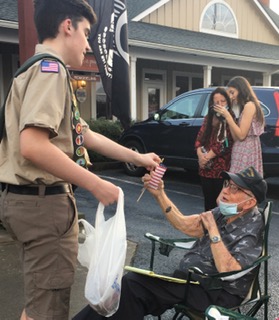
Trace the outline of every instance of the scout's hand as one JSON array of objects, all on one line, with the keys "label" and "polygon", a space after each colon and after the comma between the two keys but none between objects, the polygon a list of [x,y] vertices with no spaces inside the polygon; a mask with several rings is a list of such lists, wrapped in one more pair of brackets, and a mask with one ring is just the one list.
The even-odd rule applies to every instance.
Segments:
[{"label": "scout's hand", "polygon": [[145,167],[148,171],[150,171],[154,170],[157,166],[157,165],[161,163],[161,160],[159,156],[154,153],[150,153],[142,154],[139,153],[137,158],[134,164],[137,166]]},{"label": "scout's hand", "polygon": [[109,182],[102,179],[99,179],[97,183],[94,186],[94,187],[91,192],[96,198],[99,202],[104,203],[102,204],[106,206],[118,201],[119,188],[113,184]]}]

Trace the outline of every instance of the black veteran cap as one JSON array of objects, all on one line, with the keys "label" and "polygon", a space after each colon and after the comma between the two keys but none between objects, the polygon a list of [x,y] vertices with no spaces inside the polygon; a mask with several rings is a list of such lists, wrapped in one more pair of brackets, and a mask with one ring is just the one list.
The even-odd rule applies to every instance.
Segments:
[{"label": "black veteran cap", "polygon": [[266,199],[267,188],[267,184],[265,180],[263,178],[256,170],[253,166],[252,166],[243,170],[238,173],[222,172],[221,176],[225,178],[226,179],[231,179],[235,184],[244,189],[250,190],[253,194],[257,200],[258,203],[260,203]]}]

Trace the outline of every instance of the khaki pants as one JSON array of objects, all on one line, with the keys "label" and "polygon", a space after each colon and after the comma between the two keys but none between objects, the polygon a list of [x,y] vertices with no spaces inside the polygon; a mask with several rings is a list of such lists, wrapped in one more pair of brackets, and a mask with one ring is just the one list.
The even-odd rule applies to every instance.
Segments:
[{"label": "khaki pants", "polygon": [[77,260],[78,237],[77,211],[74,196],[70,193],[44,196],[23,195],[10,193],[3,190],[1,198],[1,205],[0,218],[7,230],[20,245],[23,268],[25,296],[25,307],[27,315],[37,320],[49,320],[51,319],[68,320],[71,285],[73,283]]}]

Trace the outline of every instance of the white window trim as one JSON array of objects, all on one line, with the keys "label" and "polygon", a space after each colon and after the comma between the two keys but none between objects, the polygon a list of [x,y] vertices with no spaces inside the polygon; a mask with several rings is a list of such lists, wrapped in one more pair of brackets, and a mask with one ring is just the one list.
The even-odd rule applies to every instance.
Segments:
[{"label": "white window trim", "polygon": [[131,20],[137,22],[143,19],[147,16],[151,14],[158,9],[170,1],[171,0],[161,0],[159,1],[150,7],[149,7],[138,15]]},{"label": "white window trim", "polygon": [[[224,0],[212,0],[207,4],[202,12],[200,20],[200,32],[204,32],[205,33],[218,35],[233,38],[238,38],[239,36],[239,29],[236,17],[233,10],[232,9]],[[233,16],[236,26],[236,34],[229,33],[220,31],[211,30],[202,28],[202,24],[205,13],[210,6],[214,5],[215,4],[222,4],[226,6]]]},{"label": "white window trim", "polygon": [[[151,69],[147,69],[147,68],[142,70],[143,82],[145,82],[145,73],[158,74],[162,75],[162,82],[166,83],[166,70]],[[150,82],[155,81],[157,82],[161,80],[150,80]],[[146,82],[148,82],[147,80]]]}]

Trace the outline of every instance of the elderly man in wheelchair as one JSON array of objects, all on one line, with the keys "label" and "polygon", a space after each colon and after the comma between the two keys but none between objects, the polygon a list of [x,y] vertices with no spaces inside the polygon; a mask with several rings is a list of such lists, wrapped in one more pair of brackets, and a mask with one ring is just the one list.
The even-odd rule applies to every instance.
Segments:
[{"label": "elderly man in wheelchair", "polygon": [[[205,273],[212,274],[241,270],[250,265],[261,255],[263,240],[264,222],[256,204],[266,199],[267,185],[265,181],[252,166],[238,173],[223,172],[224,183],[223,188],[218,198],[218,207],[210,211],[199,214],[183,215],[165,193],[163,181],[160,182],[157,190],[148,187],[151,176],[147,173],[143,178],[144,186],[155,198],[165,216],[172,226],[189,236],[197,238],[195,244],[184,256],[177,270],[174,271],[173,277],[188,279],[188,268],[194,265]],[[101,316],[88,306],[75,316],[74,320],[110,319],[119,320],[142,320],[145,315],[160,315],[175,305],[183,302],[187,306],[201,312],[205,311],[208,306],[215,305],[231,308],[239,305],[246,296],[255,277],[255,268],[233,281],[226,281],[212,289],[208,281],[201,276],[194,274],[191,282],[184,285],[178,283],[150,277],[129,271],[123,278],[120,303],[118,311],[112,316],[107,318]],[[185,302],[185,287],[187,293]]]}]

